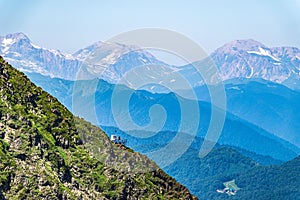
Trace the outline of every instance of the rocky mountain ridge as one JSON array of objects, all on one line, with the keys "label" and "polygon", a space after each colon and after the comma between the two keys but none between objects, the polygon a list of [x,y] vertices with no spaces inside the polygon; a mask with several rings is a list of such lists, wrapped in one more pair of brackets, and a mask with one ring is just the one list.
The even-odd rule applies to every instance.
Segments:
[{"label": "rocky mountain ridge", "polygon": [[[221,80],[228,80],[238,78],[246,78],[248,79],[259,78],[283,84],[293,89],[298,89],[300,77],[300,50],[295,47],[276,47],[270,48],[261,43],[251,39],[245,40],[237,40],[230,42],[215,50],[207,59],[184,66],[171,66],[159,60],[147,51],[143,50],[138,47],[115,43],[97,42],[72,54],[66,54],[59,51],[42,48],[32,43],[28,37],[22,33],[16,33],[0,37],[0,54],[18,69],[24,72],[37,73],[49,76],[68,80],[83,79],[91,77],[97,77],[105,80],[111,83],[116,83],[129,71],[139,66],[154,65],[160,66],[163,74],[166,76],[172,76],[178,73],[189,80],[192,87],[203,85],[204,83],[201,77],[195,71],[195,67],[204,67],[208,68],[214,65],[219,69]],[[158,83],[162,77],[158,75],[150,79]],[[82,77],[78,76],[78,72],[83,70],[87,75]],[[146,89],[157,93],[161,90],[153,88]],[[126,81],[127,86],[132,87],[130,80]],[[146,66],[144,73],[148,73]],[[164,69],[166,67],[171,70]]]}]

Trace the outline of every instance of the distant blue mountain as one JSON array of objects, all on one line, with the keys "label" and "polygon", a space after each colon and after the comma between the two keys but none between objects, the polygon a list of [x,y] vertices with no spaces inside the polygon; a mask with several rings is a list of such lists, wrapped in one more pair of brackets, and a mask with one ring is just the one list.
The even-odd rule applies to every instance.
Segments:
[{"label": "distant blue mountain", "polygon": [[[218,142],[221,144],[234,146],[263,155],[268,155],[276,159],[283,160],[289,160],[295,157],[300,153],[299,148],[260,128],[248,122],[229,112],[227,112],[226,118],[223,130]],[[129,111],[133,120],[140,125],[146,125],[150,119],[148,113],[149,109],[154,105],[158,103],[164,107],[167,113],[167,119],[162,131],[177,131],[180,123],[180,107],[177,98],[188,103],[193,100],[184,99],[172,93],[164,94],[153,94],[142,90],[138,91],[134,91],[123,85],[123,91],[132,92],[133,94],[130,101]],[[35,74],[28,74],[33,82],[38,82],[39,85],[55,96],[70,109],[72,109],[72,97],[80,98],[81,92],[73,94],[73,90],[74,82],[58,79],[54,79]],[[98,85],[95,91],[95,97],[96,101],[95,108],[97,115],[98,125],[103,126],[117,126],[114,120],[111,108],[111,96],[115,86],[99,79]],[[201,116],[199,123],[199,128],[197,132],[197,137],[204,138],[210,122],[211,112],[211,104],[204,101],[199,101],[198,104],[200,106]],[[87,119],[90,119],[90,113],[86,112],[85,105],[91,102],[85,102],[84,97],[77,107],[81,107],[82,110],[76,108],[76,114]],[[192,123],[194,119],[191,113],[189,120]],[[272,113],[269,113],[270,119],[272,119]],[[116,102],[122,102],[121,98]],[[145,131],[153,131],[145,129]]]},{"label": "distant blue mountain", "polygon": [[[298,91],[292,90],[282,85],[260,79],[250,79],[241,78],[237,79],[232,79],[225,82],[225,86],[227,103],[227,110],[238,117],[258,126],[267,131],[294,144],[299,147],[300,145],[300,136],[299,132],[300,128],[300,113],[294,111],[300,110],[300,94]],[[210,101],[210,97],[206,87],[198,87],[196,90],[198,94],[198,98],[203,101]]]}]

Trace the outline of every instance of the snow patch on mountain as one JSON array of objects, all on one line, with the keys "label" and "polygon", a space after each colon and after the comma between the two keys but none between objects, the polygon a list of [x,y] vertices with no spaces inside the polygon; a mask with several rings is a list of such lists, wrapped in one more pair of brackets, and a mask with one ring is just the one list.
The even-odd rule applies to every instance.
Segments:
[{"label": "snow patch on mountain", "polygon": [[280,62],[280,60],[274,56],[272,55],[271,54],[268,50],[261,48],[263,47],[258,47],[259,51],[247,51],[247,53],[251,54],[255,54],[263,56],[265,56],[269,57],[278,62]]},{"label": "snow patch on mountain", "polygon": [[235,40],[219,48],[211,54],[211,57],[218,69],[223,80],[227,80],[237,78],[260,78],[274,82],[284,84],[290,88],[294,88],[296,84],[291,84],[299,81],[300,79],[298,72],[300,71],[300,62],[298,58],[300,55],[300,49],[293,47],[279,47],[269,48],[259,42],[252,40]]},{"label": "snow patch on mountain", "polygon": [[39,49],[43,49],[41,47],[34,44],[30,42],[30,43],[34,48]]},{"label": "snow patch on mountain", "polygon": [[2,41],[2,46],[5,47],[6,47],[14,43],[16,43],[14,42],[16,41],[11,38],[4,38]]}]

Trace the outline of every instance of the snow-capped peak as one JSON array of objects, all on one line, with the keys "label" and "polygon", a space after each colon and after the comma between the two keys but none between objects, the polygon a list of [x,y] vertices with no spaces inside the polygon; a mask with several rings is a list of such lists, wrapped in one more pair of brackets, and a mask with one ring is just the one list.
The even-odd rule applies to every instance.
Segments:
[{"label": "snow-capped peak", "polygon": [[18,46],[18,43],[21,42],[26,44],[30,44],[31,43],[29,39],[25,34],[21,33],[15,33],[13,34],[9,34],[3,37],[0,36],[0,52],[2,52],[4,54],[8,54],[10,51],[12,46]]},{"label": "snow-capped peak", "polygon": [[5,40],[14,41],[22,40],[26,40],[30,41],[30,39],[23,33],[20,32],[18,33],[9,34],[2,38]]},{"label": "snow-capped peak", "polygon": [[300,49],[293,47],[272,47],[270,48],[254,40],[236,40],[224,45],[211,54],[211,57],[215,64],[219,68],[221,75],[224,80],[232,79],[241,77],[246,78],[260,78],[271,81],[279,83],[287,82],[290,79],[300,79],[298,72],[300,72],[300,63],[297,58],[300,54]]},{"label": "snow-capped peak", "polygon": [[0,54],[14,66],[24,72],[32,72],[39,73],[53,77],[68,79],[76,79],[78,70],[82,66],[86,66],[89,73],[101,78],[115,82],[127,71],[136,66],[139,66],[144,64],[161,63],[153,56],[145,51],[141,50],[137,47],[134,47],[122,44],[103,42],[97,42],[72,54],[67,54],[58,50],[48,49],[33,44],[25,34],[21,33],[17,33],[13,34],[10,34],[3,37],[0,36]]},{"label": "snow-capped peak", "polygon": [[25,34],[21,33],[15,33],[13,34],[9,34],[4,37],[0,37],[1,46],[4,47],[8,47],[20,40],[28,40],[29,42],[29,39]]}]

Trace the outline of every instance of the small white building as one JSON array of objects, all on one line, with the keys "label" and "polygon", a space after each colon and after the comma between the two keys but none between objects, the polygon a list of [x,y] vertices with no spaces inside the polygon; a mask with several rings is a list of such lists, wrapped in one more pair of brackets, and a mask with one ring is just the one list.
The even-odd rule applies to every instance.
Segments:
[{"label": "small white building", "polygon": [[111,135],[111,141],[116,141],[117,140],[117,136],[115,135]]}]

